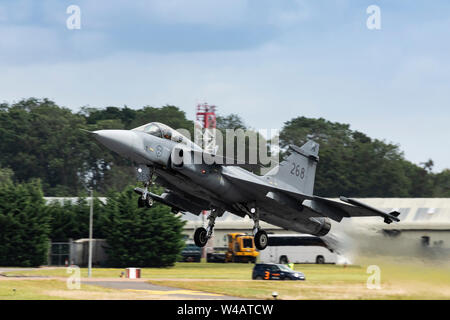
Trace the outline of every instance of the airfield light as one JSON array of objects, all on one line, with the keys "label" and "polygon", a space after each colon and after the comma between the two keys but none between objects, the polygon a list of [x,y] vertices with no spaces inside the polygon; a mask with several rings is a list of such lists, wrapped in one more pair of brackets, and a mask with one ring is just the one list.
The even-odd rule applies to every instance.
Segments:
[{"label": "airfield light", "polygon": [[272,297],[276,300],[278,296],[278,294],[275,290],[272,294]]}]

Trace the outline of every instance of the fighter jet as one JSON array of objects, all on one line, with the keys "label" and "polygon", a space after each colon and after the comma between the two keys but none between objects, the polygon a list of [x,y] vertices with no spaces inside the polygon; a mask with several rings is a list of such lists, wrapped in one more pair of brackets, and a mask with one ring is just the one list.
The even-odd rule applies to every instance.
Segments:
[{"label": "fighter jet", "polygon": [[[369,216],[378,216],[384,219],[384,223],[398,222],[399,211],[386,212],[369,206],[356,200],[340,196],[340,202],[313,195],[313,191],[316,169],[319,159],[319,144],[313,141],[308,141],[301,147],[290,145],[288,149],[288,156],[274,168],[264,175],[257,175],[245,169],[248,164],[238,163],[224,157],[206,152],[199,146],[175,130],[161,123],[153,122],[131,130],[100,130],[91,132],[97,140],[109,149],[145,168],[148,168],[148,179],[143,188],[135,187],[135,192],[139,194],[138,206],[151,208],[155,200],[170,207],[174,213],[189,212],[198,215],[204,211],[210,211],[206,228],[202,227],[196,229],[194,235],[195,244],[200,247],[204,247],[212,235],[216,218],[219,218],[227,211],[243,218],[247,215],[255,222],[253,230],[255,245],[260,251],[267,247],[268,241],[267,233],[260,227],[260,220],[289,230],[320,236],[326,235],[331,229],[331,219],[339,223],[343,218]],[[155,183],[165,187],[165,192],[159,195],[150,192],[148,187]]]}]

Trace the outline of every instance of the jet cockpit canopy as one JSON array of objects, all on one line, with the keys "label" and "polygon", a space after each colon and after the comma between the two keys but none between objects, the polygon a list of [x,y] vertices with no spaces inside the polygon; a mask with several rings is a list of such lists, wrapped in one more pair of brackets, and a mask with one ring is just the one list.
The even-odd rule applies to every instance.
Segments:
[{"label": "jet cockpit canopy", "polygon": [[191,145],[191,141],[177,131],[164,124],[157,122],[152,122],[133,129],[131,130],[144,132],[148,134],[153,135],[159,138],[164,138],[178,143],[182,143],[187,145]]}]

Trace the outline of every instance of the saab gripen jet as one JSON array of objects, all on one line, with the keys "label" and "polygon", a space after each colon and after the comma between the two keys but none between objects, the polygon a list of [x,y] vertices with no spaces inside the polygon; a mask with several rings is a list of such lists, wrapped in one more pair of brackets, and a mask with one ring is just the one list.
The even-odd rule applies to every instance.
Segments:
[{"label": "saab gripen jet", "polygon": [[[325,236],[331,229],[331,219],[340,222],[343,218],[369,216],[381,216],[385,223],[398,222],[399,211],[387,213],[350,198],[340,196],[340,202],[313,195],[316,167],[319,161],[319,144],[313,141],[308,141],[301,147],[289,145],[289,154],[284,160],[262,177],[244,169],[247,164],[240,164],[218,155],[208,153],[177,131],[161,123],[153,122],[131,130],[100,130],[91,132],[97,140],[109,149],[149,169],[148,179],[143,188],[135,188],[135,192],[139,194],[138,207],[151,207],[155,201],[171,207],[173,213],[188,212],[198,215],[205,210],[210,212],[206,228],[202,227],[196,229],[194,235],[195,244],[200,247],[204,247],[212,235],[216,218],[220,217],[227,211],[243,218],[247,215],[255,222],[253,230],[255,245],[261,251],[268,245],[268,235],[260,226],[261,220],[288,230],[320,236]],[[166,190],[161,196],[147,190],[155,182],[163,186]],[[203,160],[193,161],[195,157]]]}]

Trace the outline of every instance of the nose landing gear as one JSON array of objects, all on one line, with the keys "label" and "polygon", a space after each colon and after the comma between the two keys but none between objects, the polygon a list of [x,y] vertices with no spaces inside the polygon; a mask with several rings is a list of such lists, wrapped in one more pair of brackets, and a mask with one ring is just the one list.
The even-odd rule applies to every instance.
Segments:
[{"label": "nose landing gear", "polygon": [[145,208],[143,207],[150,208],[153,206],[154,202],[154,201],[148,193],[144,192],[148,190],[144,189],[145,191],[141,194],[143,195],[138,198],[138,207],[141,208]]},{"label": "nose landing gear", "polygon": [[148,192],[148,187],[149,183],[145,183],[144,188],[145,189],[136,188],[135,191],[140,193],[141,195],[138,199],[138,207],[141,208],[145,208],[143,207],[150,208],[153,206],[154,202],[149,193]]},{"label": "nose landing gear", "polygon": [[148,187],[154,184],[153,180],[154,168],[151,168],[148,181],[144,183],[144,189],[138,188],[134,189],[136,193],[140,194],[140,196],[138,199],[138,207],[141,208],[150,208],[154,205],[154,200],[153,200],[148,192]]},{"label": "nose landing gear", "polygon": [[194,240],[195,244],[199,247],[204,247],[208,241],[212,236],[215,223],[215,219],[222,216],[225,210],[216,208],[212,210],[208,217],[209,222],[207,228],[201,227],[196,229],[194,235]]}]

